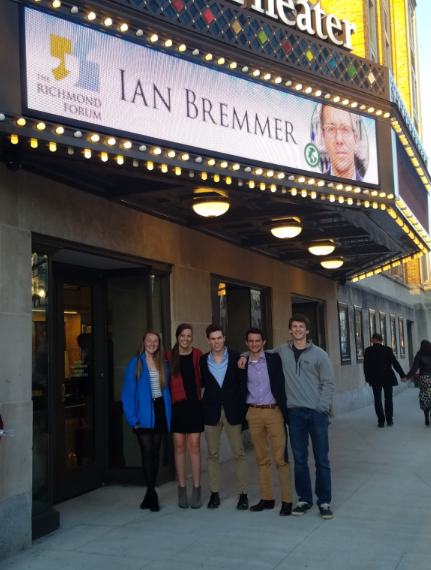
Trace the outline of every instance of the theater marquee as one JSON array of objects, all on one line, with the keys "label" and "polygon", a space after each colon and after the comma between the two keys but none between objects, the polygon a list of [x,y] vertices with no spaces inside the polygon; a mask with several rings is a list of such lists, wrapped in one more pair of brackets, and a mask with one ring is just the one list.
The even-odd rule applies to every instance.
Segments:
[{"label": "theater marquee", "polygon": [[339,108],[322,104],[272,87],[257,83],[106,34],[29,8],[25,8],[25,51],[27,102],[28,112],[34,111],[120,131],[185,148],[197,148],[204,152],[217,154],[328,176],[373,184],[379,184],[377,153],[376,120]]}]

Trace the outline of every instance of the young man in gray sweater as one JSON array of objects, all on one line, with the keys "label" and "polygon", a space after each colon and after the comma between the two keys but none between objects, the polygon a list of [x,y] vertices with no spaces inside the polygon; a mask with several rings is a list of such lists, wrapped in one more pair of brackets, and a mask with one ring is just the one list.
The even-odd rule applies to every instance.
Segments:
[{"label": "young man in gray sweater", "polygon": [[[331,472],[330,474],[328,431],[330,407],[335,386],[334,374],[327,353],[306,339],[310,327],[308,317],[300,314],[294,314],[289,321],[289,329],[293,340],[274,349],[281,357],[286,384],[289,432],[294,461],[295,487],[298,498],[297,506],[292,510],[292,515],[301,516],[311,509],[313,502],[311,480],[308,465],[308,442],[310,436],[312,444],[316,470],[315,492],[321,518],[332,519],[333,515],[330,507],[331,499]],[[239,362],[240,369],[244,367],[246,359],[242,357]],[[240,356],[248,356],[247,352]]]}]

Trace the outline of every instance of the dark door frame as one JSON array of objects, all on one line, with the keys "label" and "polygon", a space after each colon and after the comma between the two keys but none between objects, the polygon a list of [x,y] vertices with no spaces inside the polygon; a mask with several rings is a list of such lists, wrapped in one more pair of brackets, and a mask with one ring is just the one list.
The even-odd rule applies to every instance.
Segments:
[{"label": "dark door frame", "polygon": [[[54,391],[54,397],[52,409],[54,417],[53,426],[56,426],[53,445],[54,461],[56,475],[54,479],[54,503],[58,503],[98,487],[102,485],[107,463],[107,448],[104,438],[104,430],[98,426],[107,426],[106,395],[103,388],[104,380],[106,376],[106,313],[105,309],[106,301],[101,272],[78,267],[53,263],[52,286],[54,295],[53,304],[55,317],[53,340],[53,375],[51,379]],[[67,471],[62,460],[63,455],[60,446],[64,447],[64,415],[60,404],[62,397],[61,390],[64,383],[64,340],[63,329],[64,325],[63,298],[63,287],[64,283],[75,284],[92,288],[92,322],[94,369],[94,446],[95,460],[91,463],[72,470]]]}]

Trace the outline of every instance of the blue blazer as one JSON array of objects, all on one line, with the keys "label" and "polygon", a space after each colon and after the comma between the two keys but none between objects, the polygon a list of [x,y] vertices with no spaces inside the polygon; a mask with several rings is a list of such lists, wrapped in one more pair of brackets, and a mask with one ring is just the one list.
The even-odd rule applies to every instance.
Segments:
[{"label": "blue blazer", "polygon": [[[151,395],[151,387],[148,367],[146,363],[145,354],[141,354],[142,365],[141,374],[138,383],[135,378],[135,372],[138,356],[135,356],[129,363],[126,368],[124,379],[121,399],[126,420],[129,425],[134,428],[137,423],[142,428],[150,428],[154,427],[155,421],[154,407]],[[168,385],[169,381],[169,366],[167,361],[165,361],[165,366],[167,381],[166,387],[163,390],[163,395],[165,407],[168,430],[170,432],[171,420],[171,403]]]}]

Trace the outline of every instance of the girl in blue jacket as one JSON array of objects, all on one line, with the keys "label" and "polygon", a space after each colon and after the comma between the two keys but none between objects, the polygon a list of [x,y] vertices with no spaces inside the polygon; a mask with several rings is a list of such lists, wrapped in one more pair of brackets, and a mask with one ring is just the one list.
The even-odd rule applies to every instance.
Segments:
[{"label": "girl in blue jacket", "polygon": [[163,434],[170,432],[171,414],[171,401],[168,387],[169,373],[169,368],[159,333],[155,331],[147,331],[144,335],[138,355],[131,360],[126,368],[122,393],[122,402],[126,420],[137,436],[141,451],[143,472],[147,483],[147,491],[143,501],[140,505],[142,509],[149,509],[153,511],[159,511],[158,497],[155,488],[159,464],[159,453]]}]

